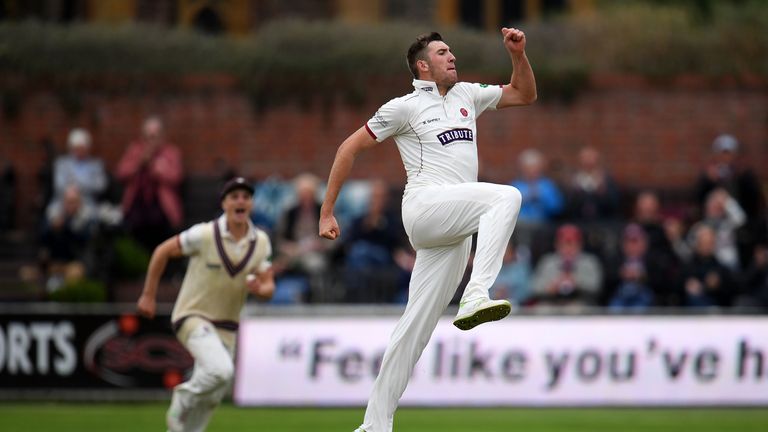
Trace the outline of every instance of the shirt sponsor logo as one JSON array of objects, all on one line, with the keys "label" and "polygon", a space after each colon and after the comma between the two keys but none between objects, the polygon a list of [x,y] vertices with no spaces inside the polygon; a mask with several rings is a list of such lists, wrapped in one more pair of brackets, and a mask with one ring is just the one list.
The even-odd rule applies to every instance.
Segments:
[{"label": "shirt sponsor logo", "polygon": [[389,123],[378,110],[374,115],[373,119],[382,127],[386,127],[389,126]]},{"label": "shirt sponsor logo", "polygon": [[442,120],[439,118],[433,118],[431,119],[427,119],[429,120],[422,121],[422,125],[424,125],[436,122]]},{"label": "shirt sponsor logo", "polygon": [[473,132],[471,129],[463,128],[459,128],[457,129],[453,129],[442,133],[437,136],[442,145],[446,145],[451,143],[455,141],[467,141],[474,142]]},{"label": "shirt sponsor logo", "polygon": [[425,91],[431,92],[435,89],[434,88],[430,86],[428,87],[422,87],[421,89]]}]

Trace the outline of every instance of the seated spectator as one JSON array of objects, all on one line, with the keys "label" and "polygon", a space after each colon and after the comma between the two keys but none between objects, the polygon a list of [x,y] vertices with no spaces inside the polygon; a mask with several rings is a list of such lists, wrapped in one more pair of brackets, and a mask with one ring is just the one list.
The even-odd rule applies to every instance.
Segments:
[{"label": "seated spectator", "polygon": [[147,250],[151,251],[164,240],[180,229],[183,221],[183,213],[179,188],[183,178],[182,163],[180,150],[165,139],[162,121],[156,117],[150,117],[144,121],[142,128],[142,137],[129,145],[119,162],[117,168],[117,177],[124,185],[122,204],[125,225],[127,232]]},{"label": "seated spectator", "polygon": [[254,203],[254,208],[251,217],[252,222],[258,227],[264,230],[273,238],[276,227],[286,208],[292,204],[293,186],[290,182],[285,181],[276,176],[270,176],[255,184]]},{"label": "seated spectator", "polygon": [[711,159],[701,172],[694,187],[696,197],[701,209],[705,208],[709,194],[716,189],[725,189],[738,203],[746,215],[746,221],[737,231],[737,244],[741,263],[748,263],[753,255],[753,250],[757,243],[768,241],[766,230],[765,220],[766,212],[766,202],[762,187],[758,178],[747,162],[740,155],[740,144],[735,136],[728,134],[721,134],[715,138],[712,144],[712,154]]},{"label": "seated spectator", "polygon": [[536,265],[533,277],[533,289],[537,300],[536,304],[568,306],[583,306],[595,304],[598,298],[603,276],[603,268],[597,257],[582,250],[582,235],[577,226],[570,224],[566,224],[557,229],[555,243],[555,252],[544,255]]},{"label": "seated spectator", "polygon": [[400,272],[405,271],[397,266],[396,255],[406,242],[404,238],[404,232],[395,212],[389,205],[389,187],[384,181],[372,181],[369,202],[366,213],[354,220],[348,233],[343,238],[342,246],[345,251],[345,279],[348,302],[392,302],[398,291],[398,282],[401,278]]},{"label": "seated spectator", "polygon": [[16,186],[17,180],[16,171],[10,162],[5,162],[4,166],[0,167],[0,234],[15,228],[16,190]]},{"label": "seated spectator", "polygon": [[35,189],[39,192],[33,197],[36,222],[38,226],[42,226],[45,222],[47,208],[53,200],[54,194],[53,190],[54,180],[53,173],[55,161],[57,157],[57,153],[56,146],[52,138],[45,136],[39,142],[39,147],[36,152],[40,158],[36,161],[38,168],[35,174]]},{"label": "seated spectator", "polygon": [[686,236],[687,227],[681,216],[670,215],[663,220],[663,228],[667,239],[677,260],[681,262],[686,262],[691,259],[693,252],[690,244]]},{"label": "seated spectator", "polygon": [[324,286],[330,261],[330,251],[333,244],[330,240],[323,239],[318,234],[317,222],[319,219],[320,203],[317,196],[318,180],[313,174],[300,174],[294,181],[297,202],[285,211],[276,229],[276,255],[273,261],[276,277],[276,288],[272,303],[289,303],[307,301],[311,295],[320,293]]},{"label": "seated spectator", "polygon": [[397,286],[398,286],[394,301],[396,303],[405,305],[408,301],[410,280],[415,264],[416,256],[416,252],[409,244],[408,246],[397,250],[394,257],[398,267],[398,278]]},{"label": "seated spectator", "polygon": [[649,191],[642,191],[636,198],[632,220],[641,226],[647,235],[650,249],[657,253],[671,254],[671,246],[665,232],[663,224],[663,218],[661,212],[661,206],[659,198],[655,192]]},{"label": "seated spectator", "polygon": [[736,282],[732,273],[728,268],[718,261],[716,254],[716,232],[708,225],[700,223],[691,228],[694,241],[694,253],[690,262],[685,265],[683,272],[685,305],[695,307],[724,306],[730,306],[738,291]]},{"label": "seated spectator", "polygon": [[768,244],[763,243],[757,246],[751,263],[744,273],[744,280],[743,289],[735,303],[736,306],[747,308],[759,308],[764,310],[768,309]]},{"label": "seated spectator", "polygon": [[606,268],[606,292],[609,296],[608,307],[613,311],[633,310],[638,311],[644,310],[654,305],[656,297],[666,297],[666,291],[674,285],[674,281],[665,279],[664,263],[658,257],[648,253],[648,241],[644,230],[639,225],[632,223],[624,228],[621,243],[621,254],[615,262],[609,262]]},{"label": "seated spectator", "polygon": [[531,284],[531,271],[530,252],[526,246],[516,246],[510,241],[505,252],[501,269],[498,276],[495,281],[490,290],[490,297],[494,299],[507,299],[514,305],[523,306],[528,304],[531,300],[533,292]]},{"label": "seated spectator", "polygon": [[[335,217],[341,226],[349,226],[357,219],[362,216],[367,212],[372,190],[372,181],[363,179],[352,179],[346,181],[343,188],[339,192],[335,207]],[[325,196],[325,190],[320,190],[320,196]],[[399,207],[397,212],[399,215]]]},{"label": "seated spectator", "polygon": [[599,151],[592,147],[583,147],[579,153],[578,162],[578,168],[567,187],[567,212],[570,219],[585,222],[598,222],[612,219],[617,216],[619,207],[619,191],[615,181],[602,165]]},{"label": "seated spectator", "polygon": [[537,149],[526,149],[519,157],[519,165],[521,172],[521,176],[510,183],[522,193],[523,202],[518,219],[519,223],[545,223],[554,220],[561,212],[563,208],[563,197],[557,184],[545,174],[546,166],[544,157]]},{"label": "seated spectator", "polygon": [[733,271],[738,271],[741,267],[736,240],[736,230],[745,223],[746,218],[745,214],[736,200],[731,197],[725,189],[719,188],[710,192],[705,203],[704,218],[699,222],[709,226],[713,229],[716,235],[716,256],[719,262]]},{"label": "seated spectator", "polygon": [[86,256],[96,221],[96,215],[93,207],[82,199],[78,187],[73,184],[65,188],[61,200],[54,202],[47,210],[47,219],[41,234],[41,244],[40,259],[47,278],[47,288],[50,293],[63,286],[66,281],[84,277],[86,272]]},{"label": "seated spectator", "polygon": [[[654,257],[663,266],[659,270],[663,272],[662,278],[671,281],[679,281],[682,264],[677,254],[673,248],[672,241],[667,235],[675,233],[669,230],[670,226],[665,226],[665,220],[661,212],[661,204],[657,194],[652,191],[642,191],[636,198],[632,220],[642,228],[646,235],[649,255]],[[677,289],[668,289],[657,293],[656,304],[662,306],[678,306],[681,300]]]},{"label": "seated spectator", "polygon": [[765,201],[760,183],[753,171],[744,161],[739,160],[739,142],[734,136],[727,134],[721,134],[712,142],[712,158],[699,176],[695,188],[698,202],[703,206],[710,192],[719,188],[727,190],[740,204],[750,218],[757,217],[764,214],[765,210],[764,205]]},{"label": "seated spectator", "polygon": [[71,185],[77,186],[82,200],[88,205],[96,205],[101,199],[101,195],[106,191],[108,184],[108,178],[101,160],[91,156],[91,136],[87,130],[79,128],[71,129],[68,139],[68,153],[55,159],[53,170],[53,202],[61,200],[65,190]]}]

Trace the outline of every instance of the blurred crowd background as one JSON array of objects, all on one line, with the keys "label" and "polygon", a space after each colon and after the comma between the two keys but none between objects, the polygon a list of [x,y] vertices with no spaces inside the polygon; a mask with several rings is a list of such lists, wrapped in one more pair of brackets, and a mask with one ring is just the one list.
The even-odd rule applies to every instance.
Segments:
[{"label": "blurred crowd background", "polygon": [[[274,304],[405,303],[414,254],[398,218],[405,174],[393,145],[385,142],[361,158],[337,205],[343,238],[333,243],[317,237],[317,219],[327,174],[337,146],[385,101],[409,91],[411,79],[404,61],[406,47],[417,34],[437,29],[453,48],[462,80],[499,84],[508,80],[510,68],[497,29],[512,24],[528,34],[528,54],[540,85],[537,105],[483,116],[478,123],[481,180],[514,185],[523,193],[523,209],[491,296],[509,299],[522,308],[560,311],[599,308],[620,313],[707,308],[716,311],[768,311],[768,61],[768,4],[760,1],[440,0],[311,1],[241,0],[0,0],[0,301],[132,302],[138,297],[151,250],[165,238],[219,214],[218,189],[235,174],[247,177],[256,187],[253,222],[271,234],[277,280]],[[167,270],[159,300],[173,301],[185,269],[183,261]]]}]

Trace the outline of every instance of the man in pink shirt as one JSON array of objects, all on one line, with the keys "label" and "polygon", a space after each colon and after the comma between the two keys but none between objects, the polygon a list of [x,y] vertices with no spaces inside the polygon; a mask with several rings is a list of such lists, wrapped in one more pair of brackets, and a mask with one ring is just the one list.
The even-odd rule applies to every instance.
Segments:
[{"label": "man in pink shirt", "polygon": [[157,117],[149,117],[143,122],[141,138],[131,143],[122,157],[117,168],[117,178],[124,186],[122,205],[127,230],[136,240],[150,251],[174,232],[181,228],[183,220],[183,212],[179,189],[183,176],[181,154],[179,148],[164,139],[162,121]]}]

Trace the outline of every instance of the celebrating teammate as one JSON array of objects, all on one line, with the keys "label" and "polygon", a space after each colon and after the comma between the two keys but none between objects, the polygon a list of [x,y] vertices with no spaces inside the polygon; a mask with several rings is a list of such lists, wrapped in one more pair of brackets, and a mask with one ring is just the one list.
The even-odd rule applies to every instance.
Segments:
[{"label": "celebrating teammate", "polygon": [[204,430],[215,408],[228,390],[234,374],[233,360],[239,316],[248,292],[262,298],[271,298],[275,286],[270,260],[271,248],[268,236],[251,224],[250,218],[253,202],[253,187],[240,177],[227,181],[221,193],[221,204],[224,214],[214,221],[198,224],[165,241],[155,249],[150,262],[143,291],[137,305],[139,313],[152,318],[156,310],[156,295],[158,283],[169,259],[185,255],[190,257],[188,268],[172,313],[172,322],[178,338],[195,359],[194,372],[189,380],[175,387],[171,404],[166,417],[168,429],[173,432]]},{"label": "celebrating teammate", "polygon": [[364,420],[357,432],[383,432],[392,430],[394,413],[414,367],[459,283],[469,258],[472,234],[477,233],[477,244],[471,276],[462,297],[454,325],[466,331],[479,324],[503,318],[511,311],[511,305],[505,300],[490,300],[488,291],[500,271],[505,248],[514,228],[521,205],[521,194],[513,187],[479,182],[476,140],[476,119],[484,110],[531,104],[536,98],[535,78],[525,53],[526,38],[523,32],[513,28],[502,28],[503,44],[510,56],[513,67],[510,83],[502,86],[491,86],[458,82],[454,55],[437,32],[419,36],[408,50],[407,59],[414,78],[414,92],[384,104],[365,125],[348,137],[339,147],[329,177],[327,190],[319,221],[319,235],[334,240],[342,234],[333,213],[335,202],[358,154],[389,137],[394,137],[408,177],[402,204],[403,225],[416,252],[416,260],[410,283],[408,303],[392,334],[369,400]]}]

